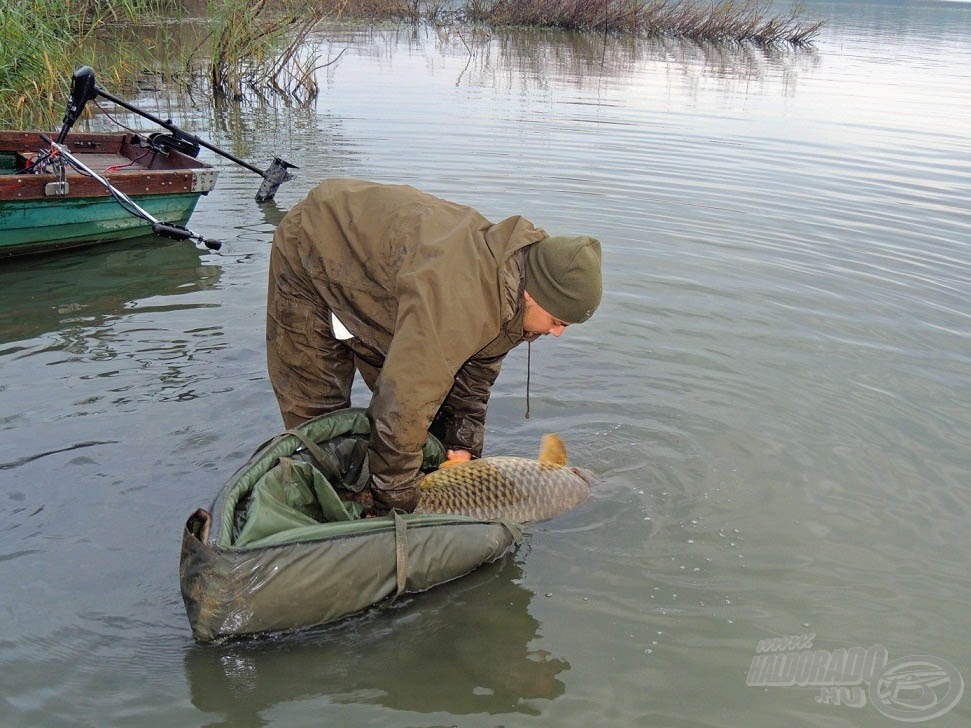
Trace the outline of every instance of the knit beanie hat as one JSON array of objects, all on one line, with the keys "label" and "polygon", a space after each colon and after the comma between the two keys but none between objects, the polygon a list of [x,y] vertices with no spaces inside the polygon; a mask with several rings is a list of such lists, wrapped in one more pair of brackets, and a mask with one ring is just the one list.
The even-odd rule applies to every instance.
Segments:
[{"label": "knit beanie hat", "polygon": [[528,247],[526,253],[526,290],[539,305],[554,317],[566,323],[581,323],[589,319],[600,302],[602,293],[601,262],[601,250],[599,240],[586,236],[573,237],[548,237]]}]

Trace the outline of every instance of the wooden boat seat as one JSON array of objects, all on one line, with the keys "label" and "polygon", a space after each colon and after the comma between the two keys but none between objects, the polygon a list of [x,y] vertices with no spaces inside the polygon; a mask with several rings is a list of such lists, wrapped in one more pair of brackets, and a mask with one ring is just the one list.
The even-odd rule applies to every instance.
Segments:
[{"label": "wooden boat seat", "polygon": [[[131,171],[145,169],[140,163],[120,154],[102,153],[94,154],[80,154],[76,155],[82,161],[93,170],[101,174],[112,171],[133,170]],[[73,169],[68,171],[76,172]]]},{"label": "wooden boat seat", "polygon": [[[132,160],[120,153],[74,153],[82,162],[94,171],[102,175],[120,171],[138,171],[148,169],[137,160]],[[28,161],[33,159],[37,154],[19,154],[23,159],[24,164],[19,167],[24,167]],[[68,165],[67,170],[67,176],[79,176],[83,174]],[[153,155],[149,154],[145,156],[150,159]]]}]

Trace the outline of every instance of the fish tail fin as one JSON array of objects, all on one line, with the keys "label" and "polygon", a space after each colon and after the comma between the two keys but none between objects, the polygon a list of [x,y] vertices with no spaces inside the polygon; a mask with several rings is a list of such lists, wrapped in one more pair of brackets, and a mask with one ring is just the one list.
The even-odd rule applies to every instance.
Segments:
[{"label": "fish tail fin", "polygon": [[542,439],[539,457],[540,462],[554,465],[565,466],[568,460],[566,446],[558,435],[554,434],[546,434]]}]

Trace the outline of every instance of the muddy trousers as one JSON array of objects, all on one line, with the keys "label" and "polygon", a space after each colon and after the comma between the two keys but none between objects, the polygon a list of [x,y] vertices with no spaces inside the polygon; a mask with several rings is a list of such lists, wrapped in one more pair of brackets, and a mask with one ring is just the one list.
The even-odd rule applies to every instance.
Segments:
[{"label": "muddy trousers", "polygon": [[323,301],[313,301],[289,289],[276,272],[272,255],[267,304],[266,337],[268,374],[286,427],[291,428],[314,417],[350,406],[352,385],[355,371],[359,371],[367,385],[372,388],[379,371],[360,359],[348,347],[335,337],[331,325],[331,312]]},{"label": "muddy trousers", "polygon": [[[331,312],[325,301],[309,299],[305,292],[288,285],[286,276],[280,275],[281,264],[275,248],[271,254],[267,303],[266,330],[266,348],[268,373],[285,426],[291,428],[317,416],[351,406],[351,392],[355,371],[359,372],[368,388],[373,390],[381,369],[356,355],[350,347],[335,337],[331,322]],[[436,414],[429,431],[440,440],[445,440],[450,414],[444,408]]]}]

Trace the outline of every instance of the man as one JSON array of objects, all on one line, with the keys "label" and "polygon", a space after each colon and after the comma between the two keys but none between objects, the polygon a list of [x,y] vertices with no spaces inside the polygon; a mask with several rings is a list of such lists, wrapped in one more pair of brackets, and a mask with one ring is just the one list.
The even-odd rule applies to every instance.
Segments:
[{"label": "man", "polygon": [[587,321],[601,300],[600,244],[593,237],[553,238],[518,215],[494,225],[473,209],[428,195],[410,187],[336,179],[323,182],[283,218],[274,237],[270,263],[266,336],[269,375],[287,428],[327,412],[350,406],[351,383],[356,369],[373,393],[368,412],[371,431],[368,457],[371,493],[378,511],[398,508],[411,512],[417,503],[423,445],[430,430],[440,438],[454,461],[481,455],[487,400],[505,354],[516,345],[547,333],[559,337],[567,325]]}]

